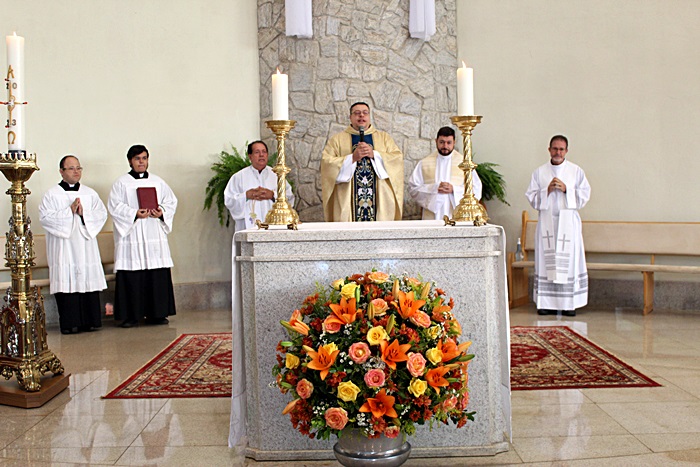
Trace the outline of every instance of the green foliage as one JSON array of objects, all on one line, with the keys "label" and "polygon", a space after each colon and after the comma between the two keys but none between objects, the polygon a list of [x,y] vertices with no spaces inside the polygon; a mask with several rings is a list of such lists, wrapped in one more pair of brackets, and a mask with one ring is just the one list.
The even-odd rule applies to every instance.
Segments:
[{"label": "green foliage", "polygon": [[[239,171],[251,165],[246,153],[247,141],[244,146],[240,151],[231,144],[232,153],[222,150],[220,154],[218,162],[212,163],[211,169],[214,173],[207,185],[205,191],[204,209],[209,210],[214,204],[217,208],[220,225],[228,227],[231,219],[230,214],[225,205],[224,196],[225,189],[231,177]],[[269,157],[268,166],[274,166],[277,158],[276,152]]]},{"label": "green foliage", "polygon": [[502,175],[495,170],[494,167],[498,167],[498,164],[487,162],[482,162],[477,165],[476,171],[482,183],[482,200],[490,200],[495,198],[509,206],[511,205],[506,200],[506,183]]}]

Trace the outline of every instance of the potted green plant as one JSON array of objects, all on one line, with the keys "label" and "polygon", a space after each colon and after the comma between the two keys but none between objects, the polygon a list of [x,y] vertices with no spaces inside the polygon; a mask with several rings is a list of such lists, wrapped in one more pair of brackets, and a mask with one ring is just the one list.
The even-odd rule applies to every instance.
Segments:
[{"label": "potted green plant", "polygon": [[498,166],[498,164],[487,162],[482,162],[477,165],[476,171],[482,183],[482,201],[487,201],[495,198],[509,206],[511,205],[506,200],[506,183],[502,175],[493,168]]},{"label": "potted green plant", "polygon": [[[220,225],[228,227],[231,219],[230,214],[225,205],[224,196],[225,189],[231,177],[239,171],[251,165],[251,163],[246,153],[248,141],[240,151],[231,144],[232,152],[230,153],[224,150],[221,151],[218,161],[211,165],[211,170],[215,173],[207,184],[205,191],[204,209],[209,210],[214,205],[216,205]],[[268,166],[275,166],[277,158],[277,152],[270,155],[268,162]],[[293,187],[293,182],[289,182]]]}]

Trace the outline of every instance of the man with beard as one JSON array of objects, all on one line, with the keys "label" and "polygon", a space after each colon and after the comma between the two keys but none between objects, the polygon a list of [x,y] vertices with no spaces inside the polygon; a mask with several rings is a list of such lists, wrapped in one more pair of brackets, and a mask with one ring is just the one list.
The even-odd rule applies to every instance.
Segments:
[{"label": "man with beard", "polygon": [[[115,242],[115,266],[116,278],[114,312],[115,318],[123,320],[120,326],[127,328],[136,326],[141,318],[146,317],[146,324],[168,324],[167,317],[176,313],[173,287],[170,270],[173,266],[167,236],[171,232],[178,199],[163,179],[147,171],[149,163],[149,152],[144,145],[135,145],[128,150],[127,157],[132,171],[116,179],[109,196],[108,209],[113,218]],[[147,189],[143,193],[153,193],[155,207],[143,208],[139,200],[138,189]]]},{"label": "man with beard", "polygon": [[[458,167],[463,160],[463,155],[454,150],[455,142],[455,131],[450,127],[441,127],[437,134],[435,151],[417,164],[409,181],[409,194],[422,208],[422,220],[429,220],[442,219],[446,215],[451,218],[454,209],[464,195],[464,171]],[[476,170],[472,170],[472,182],[474,196],[479,200],[482,193],[482,184]]]},{"label": "man with beard", "polygon": [[351,105],[350,112],[351,125],[342,132],[331,137],[322,153],[321,168],[322,196],[325,221],[344,222],[375,221],[401,220],[403,199],[403,154],[394,141],[388,134],[375,128],[370,121],[370,106],[362,101]]}]

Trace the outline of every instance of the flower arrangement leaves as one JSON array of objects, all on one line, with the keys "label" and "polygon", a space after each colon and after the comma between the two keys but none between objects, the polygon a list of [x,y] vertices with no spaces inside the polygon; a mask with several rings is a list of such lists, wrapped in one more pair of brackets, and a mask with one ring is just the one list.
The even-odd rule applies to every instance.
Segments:
[{"label": "flower arrangement leaves", "polygon": [[288,339],[280,341],[277,347],[277,361],[272,370],[281,393],[293,396],[282,413],[289,414],[294,428],[311,438],[327,439],[347,427],[359,428],[367,437],[413,435],[417,425],[454,422],[459,428],[474,418],[475,411],[468,411],[468,365],[475,355],[466,353],[471,342],[458,342],[463,330],[453,314],[454,301],[432,283],[403,275],[395,276],[374,270],[363,274],[356,274],[336,281],[329,287],[317,286],[316,293],[307,297],[288,321],[280,321],[288,333]]}]

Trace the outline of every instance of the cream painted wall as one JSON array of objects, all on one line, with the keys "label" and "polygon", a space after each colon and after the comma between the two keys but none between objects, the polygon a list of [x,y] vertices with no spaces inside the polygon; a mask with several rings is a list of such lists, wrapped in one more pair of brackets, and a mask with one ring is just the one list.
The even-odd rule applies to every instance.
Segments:
[{"label": "cream painted wall", "polygon": [[[37,153],[40,169],[30,180],[28,209],[35,233],[42,233],[37,207],[44,190],[61,180],[57,169],[60,158],[69,152],[78,155],[84,168],[83,182],[99,191],[105,203],[113,180],[127,171],[126,150],[133,144],[145,144],[151,152],[150,171],[163,177],[178,195],[179,204],[170,244],[175,264],[173,271],[175,283],[229,280],[232,228],[220,228],[214,211],[203,212],[204,187],[218,152],[233,143],[238,147],[259,136],[259,101],[256,6],[254,1],[209,0],[198,2],[186,0],[35,0],[0,0],[0,33],[3,37],[15,31],[25,37],[27,118],[26,137],[28,151]],[[0,197],[1,234],[6,233],[10,198],[3,193]],[[5,70],[6,58],[3,39],[0,64]],[[1,193],[6,185],[0,179]],[[111,230],[111,219],[105,228]]]},{"label": "cream painted wall", "polygon": [[548,160],[548,138],[559,132],[570,137],[569,159],[583,167],[592,186],[592,198],[580,215],[589,220],[700,221],[700,190],[697,128],[700,123],[700,89],[698,85],[700,29],[700,2],[693,0],[582,1],[566,0],[459,0],[458,5],[458,55],[474,68],[476,113],[485,116],[472,138],[476,159],[499,163],[508,184],[508,197],[511,207],[491,202],[488,208],[494,222],[505,226],[512,249],[519,234],[521,210],[530,208],[524,196],[533,169]]}]

